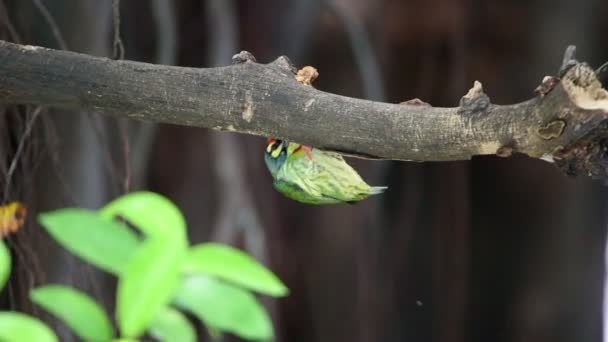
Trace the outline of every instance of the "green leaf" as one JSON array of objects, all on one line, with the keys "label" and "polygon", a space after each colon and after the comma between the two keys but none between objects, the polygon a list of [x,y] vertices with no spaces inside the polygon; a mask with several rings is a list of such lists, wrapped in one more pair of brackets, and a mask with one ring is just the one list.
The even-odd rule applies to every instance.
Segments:
[{"label": "green leaf", "polygon": [[117,294],[117,318],[122,334],[127,337],[136,337],[140,335],[147,329],[154,318],[160,313],[160,309],[169,303],[179,282],[179,277],[186,251],[186,246],[172,239],[148,239],[136,251],[129,261],[123,273],[119,279]]},{"label": "green leaf", "polygon": [[134,192],[118,198],[104,206],[101,210],[101,215],[107,218],[111,218],[120,215],[138,228],[145,234],[150,237],[156,237],[163,238],[168,237],[173,238],[177,237],[186,239],[186,224],[183,216],[178,208],[168,199],[158,194],[151,192]]},{"label": "green leaf", "polygon": [[241,288],[204,275],[193,275],[185,278],[176,294],[175,304],[179,307],[191,312],[210,327],[233,333],[243,338],[253,340],[270,340],[273,336],[273,330],[271,322],[264,308],[250,292]]},{"label": "green leaf", "polygon": [[67,326],[71,328],[73,332],[84,340],[91,341],[108,341],[112,339],[113,335],[111,322],[101,307],[92,299],[86,295],[78,291],[68,287],[57,285],[49,285],[30,290],[30,299],[50,313],[56,316],[66,323]]},{"label": "green leaf", "polygon": [[157,339],[164,342],[196,342],[196,334],[194,329],[186,317],[180,312],[174,309],[167,307],[158,315],[152,324],[150,330],[150,334]]},{"label": "green leaf", "polygon": [[165,305],[170,301],[174,291],[179,282],[179,277],[187,247],[186,224],[181,212],[170,200],[158,194],[150,192],[135,192],[121,197],[111,202],[101,209],[100,213],[106,219],[121,216],[141,230],[148,238],[133,255],[119,279],[117,298],[117,318],[122,334],[128,337],[137,337],[143,333]]},{"label": "green leaf", "polygon": [[0,241],[0,291],[4,287],[10,275],[11,269],[11,257],[10,252],[1,239]]},{"label": "green leaf", "polygon": [[280,281],[278,277],[265,267],[247,254],[237,249],[225,245],[214,243],[206,243],[197,245],[191,248],[187,259],[185,268],[187,273],[202,273],[214,276],[238,285],[258,292],[266,295],[278,297],[288,295],[288,288]]},{"label": "green leaf", "polygon": [[46,229],[50,235],[69,251],[99,268],[114,274],[119,274],[139,243],[137,236],[123,225],[115,221],[102,218],[94,211],[78,209],[63,209],[39,215],[39,221]]},{"label": "green leaf", "polygon": [[0,341],[13,342],[31,341],[42,342],[57,342],[59,341],[55,334],[42,322],[36,319],[21,313],[15,312],[0,312]]}]

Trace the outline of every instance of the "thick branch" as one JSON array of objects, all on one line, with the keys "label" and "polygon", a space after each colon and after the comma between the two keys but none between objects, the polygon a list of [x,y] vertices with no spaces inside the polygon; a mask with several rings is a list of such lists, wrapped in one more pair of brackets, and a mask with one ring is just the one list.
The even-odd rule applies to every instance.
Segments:
[{"label": "thick branch", "polygon": [[283,56],[269,64],[257,64],[244,53],[235,56],[236,65],[218,68],[200,69],[165,66],[126,61],[118,61],[50,49],[0,42],[0,103],[23,103],[103,111],[138,120],[204,127],[220,130],[283,138],[325,149],[362,157],[403,160],[434,161],[468,159],[476,155],[495,154],[506,156],[516,152],[553,161],[573,175],[582,172],[604,177],[606,173],[604,150],[608,124],[608,94],[597,80],[595,72],[583,63],[573,62],[564,69],[562,79],[546,78],[538,90],[538,96],[524,102],[507,106],[491,104],[479,81],[461,100],[458,108],[434,108],[419,101],[411,101],[401,104],[379,103],[326,93],[297,82],[288,59]]}]

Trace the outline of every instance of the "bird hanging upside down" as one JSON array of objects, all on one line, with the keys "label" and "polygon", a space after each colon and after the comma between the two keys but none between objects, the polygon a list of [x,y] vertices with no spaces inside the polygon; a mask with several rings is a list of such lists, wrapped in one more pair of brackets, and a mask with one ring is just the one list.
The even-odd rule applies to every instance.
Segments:
[{"label": "bird hanging upside down", "polygon": [[382,193],[387,187],[373,187],[368,185],[352,167],[348,165],[340,154],[321,150],[300,144],[269,138],[265,154],[265,162],[273,178],[273,187],[287,197],[302,203],[313,204],[355,203],[373,195]]}]

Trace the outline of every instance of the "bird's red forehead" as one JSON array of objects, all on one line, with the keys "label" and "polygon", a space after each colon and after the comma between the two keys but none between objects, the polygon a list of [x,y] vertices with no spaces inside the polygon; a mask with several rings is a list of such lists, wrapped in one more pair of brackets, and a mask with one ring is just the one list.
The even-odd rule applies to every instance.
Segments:
[{"label": "bird's red forehead", "polygon": [[270,144],[274,143],[274,142],[278,140],[274,138],[267,138],[267,143]]}]

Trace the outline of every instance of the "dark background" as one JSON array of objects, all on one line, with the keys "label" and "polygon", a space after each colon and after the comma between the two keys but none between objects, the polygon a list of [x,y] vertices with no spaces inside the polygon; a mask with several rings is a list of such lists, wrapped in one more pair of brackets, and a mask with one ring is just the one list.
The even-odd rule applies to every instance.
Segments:
[{"label": "dark background", "polygon": [[[48,110],[37,119],[10,181],[6,172],[34,109],[24,106],[0,107],[0,185],[8,190],[1,200],[18,199],[29,205],[30,219],[27,227],[10,239],[17,265],[2,306],[32,312],[58,325],[63,340],[70,341],[66,329],[32,306],[26,298],[30,287],[47,282],[59,282],[87,290],[112,309],[114,281],[65,253],[35,223],[36,212],[68,206],[95,208],[128,190],[148,189],[168,195],[186,213],[192,242],[218,240],[244,248],[275,270],[292,291],[288,298],[265,302],[272,313],[279,341],[539,341],[601,341],[607,191],[601,182],[564,177],[551,164],[521,156],[505,159],[484,156],[469,161],[429,163],[350,160],[370,184],[390,186],[387,193],[359,204],[316,207],[291,202],[274,191],[263,161],[264,138],[167,125],[153,126],[120,120],[103,114]],[[395,103],[418,97],[437,106],[454,106],[477,79],[495,104],[515,103],[530,98],[543,76],[556,74],[566,45],[577,44],[579,58],[597,67],[608,59],[608,2],[604,0],[476,0],[338,0],[334,1],[272,0],[261,1],[203,0],[123,0],[121,6],[122,38],[126,48],[126,59],[198,67],[228,65],[234,52],[249,50],[264,64],[285,53],[297,66],[314,65],[321,74],[314,86],[328,92]],[[0,39],[60,48],[48,17],[53,17],[68,49],[99,56],[112,56],[112,9],[110,0],[0,0]],[[40,4],[50,11],[46,18]]]}]

